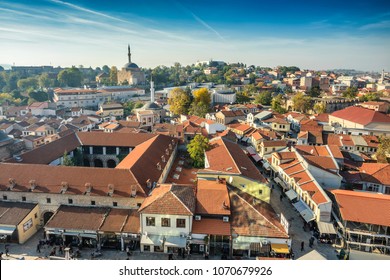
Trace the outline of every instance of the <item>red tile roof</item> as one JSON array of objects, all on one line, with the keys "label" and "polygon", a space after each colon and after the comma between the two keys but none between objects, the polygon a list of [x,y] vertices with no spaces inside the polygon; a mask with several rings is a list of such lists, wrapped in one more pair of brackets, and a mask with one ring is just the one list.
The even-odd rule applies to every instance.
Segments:
[{"label": "red tile roof", "polygon": [[85,146],[106,146],[129,147],[134,147],[156,136],[155,134],[143,133],[118,133],[114,132],[112,133],[90,132],[78,132],[77,136],[84,147]]},{"label": "red tile roof", "polygon": [[270,237],[277,238],[290,238],[280,223],[279,219],[271,206],[264,202],[255,202],[253,197],[237,190],[234,191],[229,189],[229,193],[232,213],[231,218],[232,233],[244,236]]},{"label": "red tile roof", "polygon": [[90,195],[107,196],[108,192],[108,185],[111,184],[114,186],[114,191],[113,196],[122,197],[130,197],[132,188],[135,187],[137,191],[137,195],[145,196],[147,189],[144,190],[137,181],[131,171],[127,170],[104,168],[79,167],[63,166],[56,166],[33,164],[0,164],[0,189],[5,191],[8,187],[10,178],[14,179],[16,184],[12,191],[21,191],[26,192],[30,190],[31,180],[35,181],[36,186],[33,192],[46,193],[61,193],[62,183],[66,182],[69,187],[65,193],[76,194],[84,194],[87,183],[91,184],[92,188]]},{"label": "red tile roof", "polygon": [[216,235],[231,236],[231,227],[230,222],[224,222],[222,218],[218,219],[214,219],[202,218],[200,221],[196,220],[193,221],[192,229],[192,233],[197,234],[205,234]]},{"label": "red tile roof", "polygon": [[[70,152],[74,150],[81,145],[76,136],[76,134],[72,133],[49,143],[32,150],[24,153],[20,156],[22,159],[21,163],[32,164],[48,164],[57,159],[63,156],[65,151]],[[17,162],[14,158],[7,162],[11,162],[15,163]]]},{"label": "red tile roof", "polygon": [[104,220],[105,216],[109,210],[108,208],[89,207],[85,207],[69,206],[61,205],[45,226],[45,228],[54,228],[70,230],[83,230],[98,231],[100,227]]},{"label": "red tile roof", "polygon": [[[133,151],[120,162],[116,167],[116,169],[123,169],[130,170],[135,176],[138,182],[143,186],[145,186],[147,181],[158,182],[163,170],[165,168],[169,158],[175,150],[177,141],[175,138],[163,135],[153,135],[153,138],[150,139],[135,147]],[[162,156],[165,156],[165,162],[162,161]],[[161,170],[156,167],[159,163]],[[168,149],[170,144],[173,149]],[[147,168],[148,172],[144,172]],[[167,149],[169,154],[166,154]]]},{"label": "red tile roof", "polygon": [[348,107],[342,110],[337,111],[332,113],[331,116],[346,120],[357,123],[363,125],[367,125],[371,123],[390,123],[390,117],[382,113],[373,110],[367,109],[361,107],[357,107],[351,106],[353,107]]},{"label": "red tile roof", "polygon": [[390,164],[374,163],[363,163],[360,168],[361,176],[363,181],[375,183],[379,183],[385,185],[390,185]]},{"label": "red tile roof", "polygon": [[318,205],[322,203],[328,202],[331,200],[322,192],[321,191],[321,187],[316,185],[314,182],[315,181],[311,181],[300,185],[300,188],[308,193],[314,202]]},{"label": "red tile roof", "polygon": [[10,202],[0,201],[0,224],[3,225],[9,225],[16,226],[20,224],[23,220],[37,205],[37,204],[30,203],[14,202]]},{"label": "red tile roof", "polygon": [[264,140],[261,144],[262,146],[267,147],[286,147],[287,145],[287,141],[285,140]]},{"label": "red tile roof", "polygon": [[240,174],[248,178],[250,178],[263,183],[266,183],[266,180],[248,157],[241,148],[237,144],[222,138],[215,138],[210,141],[211,149],[206,151],[206,155],[209,166],[206,170],[210,170],[217,171],[225,173],[229,173]]},{"label": "red tile roof", "polygon": [[375,225],[390,226],[390,196],[388,195],[378,194],[366,192],[362,192],[342,190],[333,190],[332,192],[334,195],[337,203],[340,210],[341,215],[344,221],[349,221],[362,223],[366,223]]},{"label": "red tile roof", "polygon": [[[136,209],[111,209],[107,216],[105,218],[103,223],[99,229],[99,231],[121,233],[119,232],[136,233],[140,233],[140,223],[139,214]],[[126,232],[124,229],[126,225]]]},{"label": "red tile roof", "polygon": [[151,193],[144,201],[141,206],[139,210],[140,213],[152,214],[181,215],[190,215],[192,216],[195,212],[196,200],[193,186],[168,185],[164,184],[165,185],[160,185],[153,189]]},{"label": "red tile roof", "polygon": [[215,181],[202,180],[198,180],[198,183],[196,195],[196,214],[219,215],[230,215],[230,201],[226,184],[224,183],[219,183]]}]

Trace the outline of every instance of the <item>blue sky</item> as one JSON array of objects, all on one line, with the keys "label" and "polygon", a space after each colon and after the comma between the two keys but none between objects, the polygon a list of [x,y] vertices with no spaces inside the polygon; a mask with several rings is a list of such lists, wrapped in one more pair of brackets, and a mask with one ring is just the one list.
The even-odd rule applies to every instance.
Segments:
[{"label": "blue sky", "polygon": [[158,65],[171,65],[176,61],[184,65],[210,59],[274,67],[278,65],[294,65],[307,69],[351,68],[378,71],[382,69],[390,70],[390,1],[373,0],[369,1],[238,1],[183,1],[175,0],[157,1],[81,0],[0,0],[0,64],[69,66],[74,65],[92,66],[113,65],[120,67],[127,62],[127,43],[131,44],[133,61],[142,67],[154,67]]}]

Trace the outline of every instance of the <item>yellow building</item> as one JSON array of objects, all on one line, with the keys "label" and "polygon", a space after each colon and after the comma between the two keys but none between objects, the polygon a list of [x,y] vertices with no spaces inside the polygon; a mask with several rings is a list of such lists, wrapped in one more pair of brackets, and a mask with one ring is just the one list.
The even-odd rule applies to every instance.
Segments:
[{"label": "yellow building", "polygon": [[8,242],[16,242],[22,244],[26,241],[33,235],[37,232],[38,226],[40,222],[39,217],[39,208],[38,204],[29,203],[13,202],[0,201],[0,234],[4,236]]}]

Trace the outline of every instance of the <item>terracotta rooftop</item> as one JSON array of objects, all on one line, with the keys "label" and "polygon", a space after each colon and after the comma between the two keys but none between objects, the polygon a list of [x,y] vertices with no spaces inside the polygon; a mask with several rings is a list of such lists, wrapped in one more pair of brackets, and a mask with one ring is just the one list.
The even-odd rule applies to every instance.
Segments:
[{"label": "terracotta rooftop", "polygon": [[304,156],[303,156],[307,162],[311,165],[315,166],[324,170],[328,170],[332,169],[333,170],[337,170],[338,168],[338,167],[331,157],[316,156],[306,155]]},{"label": "terracotta rooftop", "polygon": [[362,181],[377,183],[385,185],[390,185],[390,164],[374,163],[363,163],[360,168],[361,175]]},{"label": "terracotta rooftop", "polygon": [[232,233],[244,236],[269,237],[278,238],[290,238],[280,223],[279,219],[271,206],[264,202],[255,202],[253,197],[237,190],[234,191],[229,189],[229,194],[231,202],[231,213],[232,211],[231,219]]},{"label": "terracotta rooftop", "polygon": [[[99,231],[109,232],[113,232],[120,233],[118,232],[136,233],[140,233],[140,227],[139,214],[136,209],[111,209],[100,228],[99,227]],[[126,231],[124,229],[126,225]]]},{"label": "terracotta rooftop", "polygon": [[285,140],[264,140],[261,144],[262,146],[267,147],[286,147],[287,145],[287,141]]},{"label": "terracotta rooftop", "polygon": [[[177,141],[175,138],[163,135],[146,134],[154,137],[136,146],[133,151],[120,162],[116,167],[116,169],[123,169],[130,170],[135,176],[137,180],[142,186],[146,186],[146,182],[149,180],[152,182],[158,182],[163,170],[168,162],[169,157],[170,157],[175,149]],[[162,159],[163,156],[165,159],[165,163]],[[160,171],[157,167],[158,164],[160,167]],[[168,150],[168,156],[166,153]],[[171,146],[171,149],[168,147]]]},{"label": "terracotta rooftop", "polygon": [[77,136],[83,146],[106,146],[129,147],[134,147],[156,136],[155,134],[141,133],[117,133],[103,134],[100,132],[77,132]]},{"label": "terracotta rooftop", "polygon": [[225,139],[221,138],[215,138],[210,141],[211,149],[206,151],[206,155],[209,167],[205,168],[206,170],[219,171],[217,172],[227,173],[240,174],[248,178],[250,178],[263,183],[266,183],[266,180],[248,157],[241,148],[237,144]]},{"label": "terracotta rooftop", "polygon": [[196,201],[194,187],[190,186],[171,185],[164,184],[156,187],[144,201],[139,209],[140,213],[152,214],[171,215],[181,215],[192,216],[195,212]]},{"label": "terracotta rooftop", "polygon": [[144,190],[137,181],[131,171],[127,170],[103,168],[60,166],[56,166],[33,164],[11,164],[5,163],[0,165],[0,190],[7,190],[10,178],[15,179],[15,185],[12,191],[19,191],[26,192],[30,191],[32,179],[36,187],[32,192],[43,193],[54,193],[58,194],[62,192],[62,186],[64,182],[68,187],[64,194],[84,194],[86,190],[86,184],[89,183],[92,187],[91,191],[89,195],[94,196],[108,196],[108,185],[112,184],[114,188],[113,197],[130,197],[132,188],[136,188],[138,196],[146,196],[147,189]]},{"label": "terracotta rooftop", "polygon": [[343,159],[344,157],[340,150],[338,146],[334,145],[328,145],[328,147],[333,157],[337,159]]},{"label": "terracotta rooftop", "polygon": [[19,225],[22,221],[37,205],[37,204],[30,203],[14,202],[10,202],[0,201],[0,224],[3,225],[11,225],[15,226]]},{"label": "terracotta rooftop", "polygon": [[[49,143],[45,145],[39,147],[30,151],[28,151],[20,155],[22,159],[21,163],[32,164],[49,164],[54,160],[59,158],[63,156],[65,151],[70,152],[80,146],[78,139],[74,133],[72,133]],[[12,159],[7,162],[12,162],[16,163],[17,161],[14,159]]]},{"label": "terracotta rooftop", "polygon": [[295,152],[277,152],[275,153],[274,153],[276,157],[277,158],[283,160],[291,159],[292,160],[297,158],[297,154],[296,156]]},{"label": "terracotta rooftop", "polygon": [[351,106],[353,107],[348,107],[342,110],[337,111],[332,113],[331,116],[346,120],[357,123],[363,125],[367,125],[371,123],[390,123],[390,117],[382,113],[373,110],[367,109],[361,107],[357,107]]},{"label": "terracotta rooftop", "polygon": [[321,187],[317,185],[316,185],[314,181],[311,181],[300,185],[300,188],[308,193],[314,202],[318,204],[317,205],[322,203],[329,202],[330,201],[328,197],[322,192],[321,191]]},{"label": "terracotta rooftop", "polygon": [[56,228],[70,230],[84,230],[97,231],[100,227],[104,220],[105,216],[109,210],[108,208],[88,207],[82,207],[61,205],[45,226],[45,228]]},{"label": "terracotta rooftop", "polygon": [[376,225],[380,225],[390,227],[390,196],[388,195],[378,194],[366,192],[362,192],[342,190],[333,190],[332,192],[334,195],[342,216],[343,220]]},{"label": "terracotta rooftop", "polygon": [[317,114],[319,115],[315,116],[315,120],[317,120],[319,122],[323,122],[328,123],[329,121],[329,114],[325,113],[320,113],[322,114]]},{"label": "terracotta rooftop", "polygon": [[196,195],[196,214],[219,215],[230,215],[230,201],[226,184],[224,183],[219,183],[215,181],[199,180],[198,179],[198,183]]},{"label": "terracotta rooftop", "polygon": [[222,218],[218,219],[213,219],[203,218],[199,221],[197,220],[193,220],[192,229],[192,233],[195,234],[205,234],[216,235],[231,236],[231,226],[230,222],[224,222]]}]

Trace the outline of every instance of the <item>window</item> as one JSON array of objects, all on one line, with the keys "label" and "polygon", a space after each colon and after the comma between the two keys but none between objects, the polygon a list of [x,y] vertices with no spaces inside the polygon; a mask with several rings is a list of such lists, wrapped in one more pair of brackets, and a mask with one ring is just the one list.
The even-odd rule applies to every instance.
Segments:
[{"label": "window", "polygon": [[26,197],[24,195],[22,198],[22,201],[26,201]]},{"label": "window", "polygon": [[140,208],[141,207],[141,203],[137,203],[137,207]]},{"label": "window", "polygon": [[155,226],[155,218],[153,217],[146,217],[146,226]]},{"label": "window", "polygon": [[244,184],[240,184],[241,187],[244,188],[247,186]]},{"label": "window", "polygon": [[3,195],[3,200],[7,200],[8,199],[6,195]]},{"label": "window", "polygon": [[148,245],[144,245],[144,251],[150,251],[150,246]]},{"label": "window", "polygon": [[91,205],[96,205],[96,202],[92,200],[91,203]]},{"label": "window", "polygon": [[263,190],[259,190],[259,195],[262,195],[263,194]]},{"label": "window", "polygon": [[170,219],[168,218],[161,218],[161,226],[164,227],[170,227]]},{"label": "window", "polygon": [[68,199],[68,204],[73,204],[73,199],[68,198],[70,199]]},{"label": "window", "polygon": [[117,202],[113,202],[113,207],[117,207],[118,205],[118,203]]},{"label": "window", "polygon": [[272,151],[275,151],[275,147],[274,148],[273,146]]},{"label": "window", "polygon": [[46,199],[47,203],[51,203],[51,198],[48,198]]},{"label": "window", "polygon": [[186,226],[186,220],[184,219],[176,219],[176,227],[179,228],[185,228]]},{"label": "window", "polygon": [[38,218],[38,214],[36,212],[34,215],[35,220],[36,219]]}]

